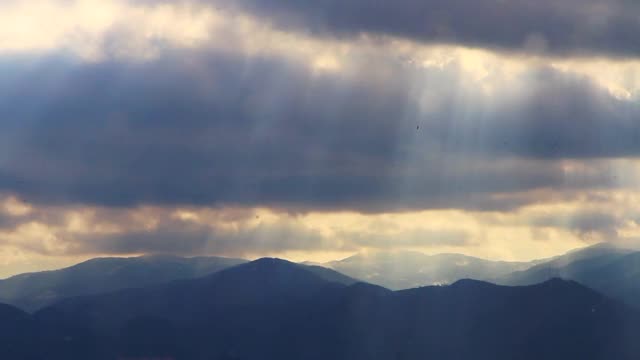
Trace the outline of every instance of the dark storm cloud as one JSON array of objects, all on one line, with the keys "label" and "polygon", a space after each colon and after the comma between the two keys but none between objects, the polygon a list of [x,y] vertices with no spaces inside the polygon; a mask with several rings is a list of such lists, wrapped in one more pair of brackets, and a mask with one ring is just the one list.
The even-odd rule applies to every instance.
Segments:
[{"label": "dark storm cloud", "polygon": [[[417,69],[389,59],[368,59],[335,74],[311,72],[306,64],[275,58],[243,57],[207,51],[174,51],[150,62],[125,62],[79,63],[64,57],[25,61],[3,58],[0,65],[0,188],[31,202],[123,206],[143,204],[177,205],[181,204],[266,206],[293,209],[350,209],[369,211],[435,208],[508,209],[537,200],[517,194],[536,188],[583,188],[611,185],[607,178],[590,175],[572,177],[550,159],[637,156],[640,152],[636,122],[639,105],[618,100],[584,79],[546,69],[532,71],[523,83],[532,84],[526,97],[499,103],[488,101],[471,80],[462,78],[455,64],[443,69]],[[424,97],[439,97],[439,105],[425,114],[419,107]]]},{"label": "dark storm cloud", "polygon": [[[233,1],[195,0],[185,2],[205,2],[221,8],[240,9],[268,19],[280,27],[317,34],[341,37],[357,36],[364,33],[388,35],[409,38],[428,43],[446,43],[538,53],[542,52],[557,55],[607,55],[637,57],[640,53],[640,7],[636,1],[620,0],[450,0],[405,0],[383,1],[359,0],[241,0]],[[141,0],[147,2],[158,2],[163,0]]]}]

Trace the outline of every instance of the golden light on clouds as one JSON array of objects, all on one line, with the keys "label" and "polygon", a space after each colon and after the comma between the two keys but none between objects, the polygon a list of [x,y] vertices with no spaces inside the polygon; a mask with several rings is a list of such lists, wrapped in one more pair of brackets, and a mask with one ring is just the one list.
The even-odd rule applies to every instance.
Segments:
[{"label": "golden light on clouds", "polygon": [[4,211],[13,216],[22,216],[27,215],[32,212],[33,208],[26,203],[19,200],[15,196],[10,196],[5,199],[2,205],[4,209]]},{"label": "golden light on clouds", "polygon": [[[62,213],[65,220],[60,223],[47,223],[49,216],[38,217],[0,232],[0,253],[9,254],[2,257],[3,271],[0,276],[22,271],[25,266],[24,260],[50,256],[58,261],[49,260],[48,264],[59,264],[100,255],[134,256],[141,252],[109,254],[94,250],[91,241],[102,241],[110,236],[126,236],[131,233],[151,233],[160,229],[188,238],[191,231],[211,231],[212,246],[198,247],[186,255],[221,255],[254,258],[264,256],[278,256],[300,261],[305,260],[322,262],[349,256],[359,251],[409,249],[429,253],[454,252],[491,259],[521,261],[549,257],[575,248],[610,239],[601,238],[610,230],[616,230],[621,242],[631,243],[640,239],[640,213],[635,209],[640,197],[638,192],[602,190],[569,200],[548,201],[523,207],[513,212],[481,212],[457,210],[435,210],[372,214],[349,212],[313,212],[293,214],[262,208],[209,208],[193,207],[177,209],[146,207],[135,209],[77,208],[38,207],[19,202],[22,207],[32,208],[34,213]],[[296,238],[299,234],[296,229],[305,229],[318,237],[319,246],[305,250],[288,249],[286,244],[298,239],[271,239],[261,234],[284,227],[295,230],[284,232],[278,230],[274,233]],[[216,251],[216,237],[230,236],[229,242],[238,241],[234,236],[247,236],[260,236],[267,244],[254,253],[250,248],[241,251],[228,244],[217,244],[223,248],[236,249],[226,253]],[[608,214],[621,221],[611,229],[580,229],[580,215],[591,212]],[[285,241],[283,248],[276,244],[269,248],[269,241]],[[9,197],[3,204],[14,204],[18,201]],[[44,269],[47,265],[33,265],[33,269]]]},{"label": "golden light on clouds", "polygon": [[[83,244],[95,237],[145,232],[153,232],[161,227],[187,237],[192,229],[188,224],[198,224],[197,231],[211,231],[212,237],[233,234],[252,234],[256,237],[260,232],[284,226],[294,229],[305,228],[321,238],[324,245],[304,251],[277,247],[260,249],[260,253],[252,253],[251,249],[218,253],[215,247],[205,247],[212,255],[243,256],[251,258],[261,256],[284,256],[313,261],[327,261],[329,257],[338,258],[348,256],[358,251],[408,249],[430,253],[453,252],[493,259],[512,260],[525,260],[548,257],[578,247],[603,240],[595,228],[593,237],[586,236],[577,228],[572,227],[571,221],[582,213],[603,212],[622,219],[630,214],[640,215],[635,209],[640,193],[616,192],[602,192],[598,201],[584,198],[526,206],[514,212],[480,212],[457,210],[436,210],[373,214],[349,212],[315,212],[292,214],[266,209],[240,208],[189,208],[174,210],[156,207],[122,210],[95,208],[76,209],[40,208],[34,211],[64,213],[65,222],[48,224],[45,216],[16,226],[0,235],[3,251],[11,251],[22,254],[15,261],[29,254],[63,256],[79,251],[74,257],[100,255],[92,249],[92,243]],[[639,236],[638,223],[636,219],[623,221],[617,230],[622,240]],[[284,232],[288,236],[297,236],[297,232]],[[134,256],[137,252],[116,254]],[[193,255],[205,248],[195,248]]]},{"label": "golden light on clouds", "polygon": [[[70,1],[48,0],[17,0],[0,3],[0,52],[21,52],[70,51],[88,60],[97,61],[106,56],[119,56],[144,59],[153,56],[157,50],[152,43],[165,41],[182,46],[195,46],[207,40],[210,32],[209,28],[215,20],[212,12],[198,10],[183,6],[174,5],[136,6],[124,1],[114,0],[84,0]],[[117,46],[109,46],[110,36],[117,42]]]}]

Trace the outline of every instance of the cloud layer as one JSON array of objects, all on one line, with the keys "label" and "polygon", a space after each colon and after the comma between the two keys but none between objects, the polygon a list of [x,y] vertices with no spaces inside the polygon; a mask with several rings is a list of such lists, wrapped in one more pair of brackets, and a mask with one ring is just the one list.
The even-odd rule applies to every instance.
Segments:
[{"label": "cloud layer", "polygon": [[0,3],[0,192],[5,205],[0,210],[0,264],[20,259],[144,253],[219,254],[234,256],[344,254],[366,249],[404,248],[465,252],[486,257],[515,259],[551,255],[577,245],[599,241],[637,242],[640,230],[633,206],[640,185],[640,76],[640,6],[630,1],[567,0],[563,1],[364,1],[240,0],[236,1],[88,0],[13,0]]},{"label": "cloud layer", "polygon": [[[36,203],[74,203],[114,206],[149,204],[184,205],[232,205],[375,211],[436,208],[509,208],[521,204],[510,195],[543,188],[573,189],[614,186],[617,182],[588,159],[636,157],[640,151],[639,106],[636,101],[619,99],[586,78],[546,67],[533,67],[504,84],[496,77],[497,88],[488,93],[454,63],[441,68],[416,67],[387,59],[360,63],[336,73],[317,73],[301,62],[274,57],[244,57],[217,51],[170,51],[157,60],[139,63],[114,60],[97,63],[76,62],[71,58],[54,56],[26,64],[10,58],[2,61],[0,112],[3,155],[0,159],[0,188]],[[580,166],[566,166],[567,161],[576,161]]]},{"label": "cloud layer", "polygon": [[322,35],[355,37],[365,34],[370,34],[403,37],[426,43],[447,43],[528,53],[545,53],[559,56],[574,55],[602,55],[632,57],[640,56],[640,41],[636,35],[640,32],[640,5],[633,1],[621,0],[610,1],[592,0],[544,0],[540,1],[514,0],[507,1],[493,0],[405,0],[373,2],[365,0],[335,0],[316,2],[301,0],[241,0],[230,3],[214,1],[203,1],[218,6],[236,8],[269,18],[281,27]]}]

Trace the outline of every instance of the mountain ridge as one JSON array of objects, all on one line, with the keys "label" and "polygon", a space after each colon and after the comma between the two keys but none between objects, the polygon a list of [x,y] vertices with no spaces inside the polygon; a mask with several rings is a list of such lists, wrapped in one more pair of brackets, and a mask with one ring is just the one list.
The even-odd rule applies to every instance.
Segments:
[{"label": "mountain ridge", "polygon": [[429,255],[413,251],[400,251],[396,252],[378,252],[371,254],[356,254],[341,260],[333,261],[322,265],[357,279],[383,286],[394,290],[398,290],[436,284],[448,284],[460,279],[473,277],[479,280],[489,280],[512,273],[517,270],[528,268],[538,262],[521,262],[493,261],[465,255],[448,253]]},{"label": "mountain ridge", "polygon": [[[537,285],[510,287],[476,280],[464,279],[447,286],[432,286],[396,291],[365,283],[341,284],[324,279],[301,265],[278,259],[262,259],[236,266],[199,279],[183,280],[151,288],[124,290],[118,293],[77,298],[53,305],[36,313],[33,318],[53,335],[50,341],[67,353],[83,348],[85,358],[99,359],[117,356],[172,356],[177,359],[255,359],[259,358],[290,359],[404,359],[408,360],[428,358],[490,360],[525,359],[636,359],[640,349],[632,335],[640,331],[640,315],[634,310],[574,281],[553,279]],[[93,346],[81,346],[89,340],[65,343],[63,339],[81,337],[95,341]],[[62,331],[57,324],[67,323]]]},{"label": "mountain ridge", "polygon": [[542,263],[525,270],[512,273],[500,278],[495,279],[495,282],[506,285],[529,285],[539,283],[549,278],[560,277],[564,279],[573,280],[626,303],[640,309],[640,288],[636,279],[640,279],[640,252],[632,249],[622,248],[605,244],[597,244],[597,245],[573,251],[561,256],[556,257],[548,262]]},{"label": "mountain ridge", "polygon": [[244,263],[247,260],[219,257],[200,257],[186,258],[175,256],[142,256],[138,257],[121,258],[109,257],[91,259],[63,269],[21,274],[0,281],[0,302],[10,304],[29,311],[34,311],[66,297],[108,292],[124,288],[146,286],[183,278],[191,278],[205,275],[232,266]]}]

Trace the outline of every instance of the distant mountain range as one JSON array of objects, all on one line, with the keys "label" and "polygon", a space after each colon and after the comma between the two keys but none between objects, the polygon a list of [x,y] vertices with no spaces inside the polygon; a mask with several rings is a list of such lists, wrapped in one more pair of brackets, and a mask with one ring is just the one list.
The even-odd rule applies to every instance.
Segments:
[{"label": "distant mountain range", "polygon": [[175,256],[145,256],[133,258],[97,258],[60,270],[21,274],[4,280],[0,280],[0,303],[10,304],[28,311],[33,311],[54,303],[64,298],[76,296],[103,293],[133,287],[141,287],[168,282],[174,280],[201,277],[229,267],[247,262],[246,260],[217,257],[202,257],[186,258]]},{"label": "distant mountain range", "polygon": [[[199,278],[239,264],[247,263],[247,260],[221,257],[190,257],[164,256],[148,256],[128,258],[97,258],[60,270],[23,274],[0,281],[0,303],[10,304],[26,311],[32,312],[70,297],[105,293],[130,288],[138,288],[165,283],[176,280]],[[327,280],[347,284],[354,284],[357,280],[332,270],[318,266],[307,266],[308,270]]]},{"label": "distant mountain range", "polygon": [[[627,360],[640,358],[640,343],[636,340],[640,330],[640,313],[575,282],[556,279],[526,287],[506,287],[473,280],[462,280],[448,286],[433,286],[394,292],[378,286],[361,283],[348,285],[326,279],[340,275],[322,276],[309,267],[275,259],[263,259],[229,268],[198,279],[181,280],[159,285],[67,299],[29,315],[8,306],[0,306],[0,359],[218,359],[222,360],[239,359],[379,360],[396,359],[525,360],[608,359]],[[21,329],[16,334],[6,329]]]},{"label": "distant mountain range", "polygon": [[322,265],[356,278],[394,290],[413,288],[426,285],[450,284],[460,279],[468,278],[506,285],[533,285],[555,278],[559,278],[576,281],[611,297],[616,298],[640,309],[640,251],[622,248],[607,244],[598,244],[593,246],[572,251],[566,254],[548,259],[529,262],[495,262],[457,254],[427,255],[415,252],[400,252],[365,254],[356,255],[343,260],[330,262]]},{"label": "distant mountain range", "polygon": [[[399,290],[431,285],[451,284],[461,279],[476,279],[504,285],[532,285],[554,278],[574,280],[609,296],[622,300],[628,304],[640,308],[640,252],[604,244],[599,244],[549,259],[529,262],[509,262],[491,261],[458,254],[425,255],[421,253],[404,251],[358,254],[343,260],[316,265],[305,263],[308,269],[331,281],[349,285],[359,281],[363,281],[393,290]],[[31,312],[69,297],[104,293],[129,288],[136,288],[165,283],[174,280],[199,278],[247,262],[247,260],[215,257],[203,257],[185,258],[174,256],[147,256],[134,258],[104,258],[94,259],[65,269],[19,275],[0,281],[0,303],[6,303]]]},{"label": "distant mountain range", "polygon": [[405,251],[396,251],[394,252],[378,252],[367,254],[358,254],[343,260],[329,262],[321,265],[361,280],[395,290],[408,289],[428,285],[450,284],[461,279],[471,278],[479,280],[491,280],[502,277],[519,270],[525,270],[539,262],[514,262],[492,261],[477,258],[458,254],[449,254],[427,255],[419,252]]},{"label": "distant mountain range", "polygon": [[621,300],[640,309],[640,252],[628,249],[623,249],[605,244],[599,244],[594,246],[570,252],[564,255],[534,266],[526,270],[517,272],[495,279],[495,282],[507,285],[527,285],[539,283],[550,278],[556,277],[574,280],[607,295]]}]

